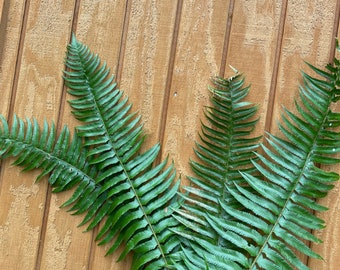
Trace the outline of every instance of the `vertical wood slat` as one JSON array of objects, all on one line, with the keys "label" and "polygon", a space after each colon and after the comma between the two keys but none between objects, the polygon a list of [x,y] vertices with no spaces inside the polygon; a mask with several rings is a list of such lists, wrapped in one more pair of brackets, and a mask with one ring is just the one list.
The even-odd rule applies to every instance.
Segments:
[{"label": "vertical wood slat", "polygon": [[[127,5],[124,1],[115,0],[102,2],[87,0],[81,2],[78,15],[78,21],[76,27],[75,25],[77,38],[88,45],[91,49],[101,57],[102,61],[106,61],[108,66],[113,74],[118,72],[116,71],[120,69],[118,62],[121,57],[120,53],[122,49],[121,47],[123,43],[122,39],[124,27],[124,18],[129,11]],[[130,269],[131,260],[129,258],[119,263],[115,262],[119,255],[119,251],[111,256],[104,257],[106,252],[108,251],[109,245],[97,247],[97,242],[94,241],[99,228],[95,228],[93,232],[87,232],[86,235],[93,235],[92,239],[91,248],[87,264],[87,269]],[[70,109],[68,105],[63,118],[63,122],[69,122],[70,118]],[[77,241],[73,244],[77,249]],[[85,229],[86,225],[81,228],[81,229]]]},{"label": "vertical wood slat", "polygon": [[12,92],[13,82],[14,84],[15,65],[20,44],[20,36],[23,20],[25,4],[18,0],[4,3],[3,10],[4,13],[2,19],[0,27],[0,33],[1,37],[0,42],[0,77],[1,99],[1,103],[0,112],[6,117],[8,116]]},{"label": "vertical wood slat", "polygon": [[127,37],[123,59],[120,86],[127,94],[130,100],[134,105],[134,110],[138,110],[142,117],[142,122],[144,125],[144,130],[147,135],[146,148],[152,146],[159,140],[158,133],[163,102],[165,97],[166,79],[169,66],[171,46],[177,8],[177,1],[140,1],[136,0],[132,1],[129,24],[127,31]]},{"label": "vertical wood slat", "polygon": [[255,131],[258,135],[262,134],[264,129],[266,130],[266,125],[267,116],[272,114],[270,105],[273,101],[271,100],[272,92],[275,91],[275,84],[273,89],[272,81],[276,74],[277,64],[279,57],[277,54],[279,49],[277,42],[280,38],[282,25],[284,20],[284,12],[285,8],[284,1],[262,1],[260,5],[257,0],[247,1],[248,2],[235,1],[234,13],[231,31],[230,43],[226,61],[227,61],[225,71],[226,77],[232,76],[233,72],[228,65],[230,65],[236,68],[246,76],[246,84],[251,84],[251,88],[248,99],[259,106],[258,116],[260,119]]},{"label": "vertical wood slat", "polygon": [[[208,92],[209,76],[221,72],[230,75],[229,63],[244,73],[248,82],[253,84],[249,100],[260,104],[260,133],[265,125],[265,115],[271,113],[268,102],[270,88],[275,77],[275,54],[283,1],[233,1],[181,0],[180,20],[177,43],[173,43],[176,14],[179,10],[176,2],[162,3],[151,1],[122,1],[114,0],[99,4],[90,0],[78,1],[79,13],[72,15],[74,4],[56,0],[54,4],[38,3],[11,0],[4,4],[4,13],[0,13],[6,19],[6,25],[0,25],[0,34],[5,33],[4,39],[0,41],[0,86],[2,97],[0,101],[0,112],[7,117],[9,109],[23,116],[37,115],[40,123],[44,117],[73,126],[78,123],[71,118],[67,103],[61,105],[61,112],[58,104],[62,96],[62,82],[60,78],[65,48],[71,29],[75,29],[79,39],[87,44],[105,60],[114,72],[118,71],[120,86],[129,96],[134,105],[133,110],[140,112],[148,134],[147,145],[151,145],[163,137],[163,157],[169,154],[182,175],[191,174],[187,164],[189,157],[193,157],[193,140],[197,138],[203,106],[208,104]],[[20,169],[9,167],[7,160],[1,168],[0,183],[0,250],[0,262],[9,269],[34,269],[36,257],[40,257],[37,267],[41,269],[129,269],[130,260],[115,264],[111,262],[120,254],[108,257],[103,256],[107,247],[96,247],[92,233],[82,234],[82,228],[76,228],[82,217],[72,216],[58,206],[69,197],[71,193],[63,193],[52,196],[50,201],[44,201],[48,188],[44,180],[40,184],[30,186],[38,172],[19,174]],[[278,120],[281,103],[290,108],[293,98],[297,96],[298,71],[304,59],[321,67],[327,62],[336,5],[336,0],[328,1],[314,1],[305,6],[302,2],[288,1],[278,72],[272,122]],[[325,258],[325,262],[310,260],[311,269],[333,269],[328,267],[336,266],[340,251],[336,244],[339,238],[335,233],[339,230],[335,222],[338,212],[338,193],[336,188],[325,203],[333,208],[322,217],[327,219],[328,228],[321,236],[326,242],[316,247]],[[24,32],[23,55],[17,82],[13,81],[25,3],[29,5],[27,28]],[[167,86],[170,93],[164,129],[159,119],[165,103]],[[47,227],[41,254],[37,254],[42,225]],[[15,247],[19,241],[34,246],[29,250]],[[13,107],[9,108],[12,93],[15,93]],[[77,16],[77,23],[72,27],[72,16]],[[18,84],[18,92],[11,92],[12,86]],[[171,63],[171,49],[174,53],[173,71]],[[48,207],[47,216],[43,220],[43,210]],[[272,123],[271,128],[275,133],[276,125]],[[52,47],[53,55],[47,53]],[[166,83],[168,73],[170,84]],[[124,18],[128,18],[124,28]],[[230,38],[225,37],[229,30]]]},{"label": "vertical wood slat", "polygon": [[[321,68],[328,62],[329,54],[329,48],[332,42],[332,29],[334,18],[336,1],[315,1],[309,3],[298,1],[287,1],[287,7],[285,24],[282,42],[282,46],[276,81],[276,92],[274,101],[270,127],[270,131],[276,135],[278,132],[278,127],[276,123],[281,117],[282,109],[282,105],[287,108],[294,111],[294,99],[298,97],[298,86],[301,81],[299,74],[301,69],[309,72],[308,68],[304,63],[305,60]],[[308,259],[303,253],[298,256],[307,264]]]},{"label": "vertical wood slat", "polygon": [[0,0],[0,23],[2,19],[2,17],[4,4],[4,0]]},{"label": "vertical wood slat", "polygon": [[181,181],[185,182],[185,175],[189,175],[189,170],[188,161],[190,156],[193,157],[193,140],[197,138],[197,131],[199,130],[200,120],[203,115],[202,111],[203,105],[208,103],[208,95],[207,86],[209,83],[209,77],[219,72],[219,65],[223,47],[225,27],[228,14],[224,11],[228,10],[229,1],[183,1],[173,73],[171,80],[171,88],[166,123],[164,132],[163,151],[163,156],[170,155],[170,158],[174,160],[178,171],[183,176]]},{"label": "vertical wood slat", "polygon": [[[117,69],[119,74],[117,77],[120,83],[119,88],[125,91],[128,96],[130,101],[134,106],[132,112],[138,110],[143,115],[142,120],[146,134],[148,135],[145,148],[154,144],[158,141],[157,133],[162,102],[164,98],[165,78],[167,72],[172,35],[172,29],[174,22],[176,7],[176,1],[160,2],[162,1],[131,1],[125,17],[129,18],[128,24],[125,30],[127,33],[127,38],[121,42],[125,47],[121,50],[120,57],[120,65]],[[125,260],[116,266],[111,261],[118,259],[120,250],[110,258],[103,259],[106,249],[101,247],[95,247],[95,255],[92,264],[92,269],[98,268],[103,269],[130,269],[131,256],[129,260]]]},{"label": "vertical wood slat", "polygon": [[[324,242],[321,244],[312,244],[311,248],[323,256],[323,260],[319,260],[310,258],[308,266],[312,269],[320,269],[331,270],[335,268],[340,260],[339,242],[340,242],[340,180],[335,185],[334,189],[330,191],[327,196],[319,201],[320,204],[329,208],[326,212],[320,213],[317,216],[324,220],[325,220],[326,228],[320,231],[313,233]],[[340,3],[338,0],[335,15],[332,39],[336,37],[340,37]],[[338,164],[324,169],[340,173],[340,165]],[[333,51],[335,46],[331,46],[329,62],[331,62],[334,56]],[[340,106],[338,103],[335,109],[338,113],[340,110]],[[338,52],[337,57],[338,59],[340,55]]]},{"label": "vertical wood slat", "polygon": [[[15,71],[12,91],[16,94],[9,102],[13,107],[9,109],[21,116],[31,117],[33,114],[41,123],[44,118],[57,120],[61,83],[60,71],[63,65],[62,61],[68,33],[68,20],[71,19],[73,6],[71,0],[68,4],[56,3],[34,3],[29,1],[23,2],[15,2],[10,7],[11,14],[18,5],[22,5],[26,8],[25,13],[21,13],[23,25],[19,39],[23,50],[18,49],[18,59],[13,63],[19,63]],[[19,176],[20,168],[9,167],[9,161],[3,163],[1,178],[1,200],[7,203],[2,205],[1,222],[1,239],[6,242],[0,245],[6,249],[1,254],[1,264],[4,269],[32,269],[36,267],[41,226],[43,221],[44,208],[50,204],[45,201],[48,186],[46,180],[37,185],[32,183],[38,172],[32,172]],[[55,63],[51,67],[50,63]]]},{"label": "vertical wood slat", "polygon": [[[0,27],[2,40],[0,40],[1,51],[0,60],[0,86],[2,98],[0,100],[1,105],[0,107],[1,113],[7,118],[11,101],[11,92],[14,79],[15,69],[15,65],[19,48],[20,34],[24,11],[24,3],[14,1],[8,4],[4,9],[5,14],[2,17],[2,23]],[[18,214],[25,213],[25,204],[19,201],[20,197],[15,201],[11,201],[17,192],[15,190],[4,183],[4,167],[7,167],[6,162],[2,162],[0,169],[0,200],[1,204],[0,219],[0,263],[5,266],[15,255],[19,255],[20,251],[14,243],[15,230],[11,232],[10,222],[15,222]],[[36,234],[34,228],[30,231],[26,232],[26,234],[32,233],[26,238],[28,242],[33,239],[32,234],[36,238]],[[21,194],[22,199],[28,196],[25,194]],[[22,242],[26,239],[18,237]],[[9,248],[12,248],[13,252],[9,253]],[[13,211],[13,207],[16,207],[16,211]],[[4,20],[5,16],[7,18],[6,23]],[[21,224],[25,227],[26,223]]]},{"label": "vertical wood slat", "polygon": [[330,44],[334,41],[332,37],[332,32],[335,13],[336,0],[330,1],[325,0],[321,1],[316,0],[309,3],[298,1],[288,1],[286,20],[283,39],[281,58],[277,80],[277,93],[275,98],[272,122],[271,126],[274,127],[273,133],[275,133],[275,123],[280,117],[282,106],[283,103],[288,109],[293,109],[293,99],[298,96],[298,88],[301,69],[308,71],[308,67],[303,63],[306,61],[321,68],[328,62]]}]

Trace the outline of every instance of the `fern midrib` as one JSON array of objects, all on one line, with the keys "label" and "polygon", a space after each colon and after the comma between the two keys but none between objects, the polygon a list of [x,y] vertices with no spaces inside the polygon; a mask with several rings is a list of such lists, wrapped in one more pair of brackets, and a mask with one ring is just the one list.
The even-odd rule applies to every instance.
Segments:
[{"label": "fern midrib", "polygon": [[[99,113],[100,119],[102,123],[104,131],[105,131],[105,135],[108,140],[110,144],[111,148],[118,160],[119,164],[123,170],[124,174],[125,174],[130,186],[138,202],[139,206],[143,213],[143,215],[147,222],[149,228],[152,232],[153,237],[155,240],[157,244],[158,249],[161,253],[161,255],[166,265],[168,264],[164,253],[161,245],[159,241],[156,233],[153,228],[152,224],[149,219],[142,204],[136,191],[133,185],[132,180],[129,175],[126,169],[126,167],[120,156],[119,156],[115,146],[111,139],[109,135],[108,128],[102,114],[96,98],[94,94],[94,90],[92,86],[88,83],[89,89],[92,89],[89,91],[95,106],[95,110]],[[89,82],[89,78],[86,72],[85,71],[86,81],[87,82]],[[79,61],[82,64],[83,70],[86,70],[85,66],[83,65],[83,61]],[[78,56],[79,56],[81,60],[84,60],[81,56],[78,49]]]},{"label": "fern midrib", "polygon": [[[293,187],[289,193],[288,192],[289,195],[286,200],[283,206],[281,211],[278,216],[273,226],[267,236],[266,239],[263,244],[253,262],[249,268],[250,269],[254,269],[252,268],[256,266],[257,261],[263,253],[263,249],[267,246],[269,241],[272,236],[282,217],[285,210],[286,209],[292,195],[295,191],[297,186],[300,182],[301,178],[311,161],[311,157],[313,153],[314,146],[327,119],[327,115],[329,114],[330,110],[329,108],[326,112],[322,121],[317,132],[310,145],[310,150],[305,159],[303,163],[302,170],[301,168],[300,173],[296,179],[295,183],[292,185]],[[328,109],[330,106],[332,99],[330,95],[328,102]]]},{"label": "fern midrib", "polygon": [[[233,87],[230,87],[230,92],[228,92],[229,96],[228,95],[228,100],[230,103],[231,110],[228,112],[230,115],[230,119],[228,122],[229,125],[233,127],[228,130],[228,138],[225,142],[228,147],[227,149],[228,149],[224,165],[225,171],[223,175],[223,188],[221,196],[222,200],[224,202],[228,192],[224,185],[226,185],[225,184],[230,186],[232,183],[229,178],[231,166],[230,168],[230,161],[233,155],[232,153],[233,151],[233,142],[235,131],[234,124],[236,119],[233,117],[235,113],[239,110],[235,109],[240,107],[236,106],[239,102],[240,101],[234,102],[234,100],[233,95],[235,91]],[[225,211],[224,211],[222,206],[218,203],[218,211],[219,217],[221,217]],[[217,245],[220,246],[223,241],[224,243],[224,239],[222,236],[218,235],[217,241]],[[230,82],[232,81],[231,79]]]},{"label": "fern midrib", "polygon": [[[232,150],[231,148],[233,135],[234,135],[234,128],[231,128],[229,132],[229,137],[227,141],[228,148],[227,159],[224,167],[226,171],[223,176],[223,185],[222,196],[222,201],[225,201],[227,190],[224,185],[225,184],[229,185],[228,177],[230,170],[230,162]],[[221,205],[222,204],[218,204],[218,209],[219,217],[222,217],[224,211]],[[221,247],[221,243],[224,242],[224,238],[218,234],[217,245]],[[230,98],[228,99],[231,100],[231,110],[230,115],[233,116],[234,114],[234,105],[232,101],[234,99]],[[233,121],[233,117],[231,117],[229,123],[234,123]],[[230,96],[232,95],[231,93]]]}]

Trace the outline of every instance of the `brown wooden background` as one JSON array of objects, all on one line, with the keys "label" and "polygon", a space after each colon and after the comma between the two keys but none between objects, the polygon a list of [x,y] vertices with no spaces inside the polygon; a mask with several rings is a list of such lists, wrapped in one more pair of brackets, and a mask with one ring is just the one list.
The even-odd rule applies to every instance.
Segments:
[{"label": "brown wooden background", "polygon": [[[133,109],[140,112],[148,135],[147,145],[162,141],[162,156],[170,155],[182,176],[189,175],[188,161],[199,129],[203,106],[208,104],[208,92],[209,76],[216,74],[228,76],[232,75],[229,64],[246,74],[247,82],[252,84],[252,90],[249,100],[259,104],[260,125],[257,132],[261,133],[264,129],[275,132],[282,104],[292,109],[293,98],[297,96],[297,90],[304,59],[322,68],[333,56],[335,36],[340,36],[339,27],[340,4],[338,0],[247,0],[168,0],[123,1],[69,0],[0,0],[1,25],[0,30],[0,112],[10,120],[15,112],[21,117],[37,117],[41,122],[44,118],[57,122],[59,129],[63,124],[75,125],[66,102],[67,97],[61,78],[65,48],[73,30],[77,35],[78,39],[86,43],[106,61],[116,75],[120,88],[126,91],[134,105]],[[117,256],[103,257],[107,247],[98,247],[93,241],[93,233],[83,233],[77,226],[83,217],[71,215],[59,207],[71,194],[52,195],[46,181],[34,185],[34,177],[40,172],[20,173],[20,169],[10,166],[10,161],[4,161],[1,166],[0,183],[0,269],[130,269],[129,259],[118,264],[114,262]],[[324,244],[313,247],[324,257],[324,261],[308,260],[311,269],[338,269],[340,258],[340,197],[339,184],[322,203],[331,209],[321,216],[327,221],[327,228],[317,235],[324,240]],[[333,170],[340,171],[340,165]]]}]

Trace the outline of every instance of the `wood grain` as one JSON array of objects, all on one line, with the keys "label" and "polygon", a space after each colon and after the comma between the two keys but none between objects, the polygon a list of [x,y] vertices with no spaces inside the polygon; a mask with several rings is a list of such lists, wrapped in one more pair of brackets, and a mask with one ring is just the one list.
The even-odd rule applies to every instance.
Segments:
[{"label": "wood grain", "polygon": [[278,60],[277,51],[279,49],[277,43],[282,25],[282,11],[285,7],[282,1],[258,1],[254,0],[245,2],[241,1],[235,1],[234,12],[232,23],[229,49],[227,55],[226,62],[225,77],[233,76],[233,72],[229,65],[233,66],[246,76],[246,85],[251,83],[251,88],[248,99],[259,106],[257,117],[259,117],[259,122],[254,133],[257,135],[262,135],[266,125],[267,114],[271,115],[272,113],[269,103],[273,101],[269,98],[275,88],[275,84],[273,87],[273,76],[275,78],[277,66],[275,65]]},{"label": "wood grain", "polygon": [[[127,6],[124,1],[117,1],[119,0],[101,2],[97,1],[86,0],[81,2],[79,9],[77,25],[75,25],[77,38],[88,45],[92,51],[100,55],[102,61],[106,61],[111,70],[111,74],[116,75],[119,68],[119,60],[121,56],[123,30]],[[92,232],[86,232],[87,236],[92,234],[92,241],[89,247],[91,249],[89,255],[86,269],[130,269],[130,258],[127,259],[119,263],[116,263],[120,250],[112,256],[105,257],[105,254],[110,246],[109,244],[104,246],[97,246],[98,242],[93,241],[99,228],[97,228]],[[65,112],[63,117],[64,121],[68,121],[71,115],[68,108]],[[75,250],[77,247],[77,242],[75,242]],[[85,225],[82,229],[86,229]]]},{"label": "wood grain", "polygon": [[[209,94],[206,87],[210,84],[210,76],[217,74],[228,76],[233,75],[228,65],[232,65],[246,75],[246,83],[251,83],[252,89],[248,99],[259,105],[260,122],[256,130],[257,135],[265,129],[277,134],[276,120],[280,119],[282,105],[292,109],[301,77],[299,71],[306,68],[304,60],[321,68],[328,62],[335,34],[339,35],[339,4],[337,0],[287,1],[254,0],[244,1],[180,0],[174,1],[136,0],[120,1],[116,0],[102,1],[81,0],[61,1],[0,0],[0,86],[1,92],[0,113],[11,120],[15,112],[21,117],[36,117],[40,123],[45,119],[56,122],[59,130],[64,124],[74,127],[79,124],[72,116],[66,101],[69,97],[61,79],[65,49],[73,30],[78,39],[88,45],[106,61],[133,105],[132,111],[139,111],[147,135],[146,148],[159,141],[163,144],[161,158],[168,156],[173,160],[184,183],[185,176],[191,174],[188,162],[190,158],[195,158],[192,149],[200,129],[203,107],[209,104]],[[112,269],[129,269],[131,265],[131,256],[119,263],[115,262],[120,253],[104,257],[109,245],[98,247],[94,240],[95,232],[82,233],[85,227],[77,228],[83,216],[74,216],[59,207],[70,195],[72,191],[54,195],[44,178],[39,184],[32,183],[39,172],[21,173],[20,168],[12,167],[11,160],[2,162],[0,169],[0,269]],[[303,258],[312,269],[336,269],[340,257],[339,210],[339,184],[322,203],[331,209],[319,215],[328,222],[326,229],[316,233],[325,243],[311,246],[324,257],[324,261]],[[340,171],[339,165],[329,168]]]},{"label": "wood grain", "polygon": [[203,118],[202,107],[208,103],[208,94],[207,87],[210,82],[210,77],[218,73],[222,54],[225,30],[225,26],[227,22],[227,13],[229,1],[196,1],[184,1],[182,7],[173,73],[171,80],[171,86],[168,104],[168,108],[164,131],[163,152],[163,156],[169,155],[175,162],[178,171],[184,182],[186,177],[190,172],[188,164],[190,157],[194,157],[193,152],[194,140],[198,138],[197,133],[200,128],[200,119]]},{"label": "wood grain", "polygon": [[[284,107],[295,112],[294,103],[294,99],[298,98],[298,87],[301,82],[300,69],[307,71],[307,67],[303,61],[307,61],[321,68],[327,63],[329,56],[329,50],[332,40],[332,28],[334,20],[336,1],[312,1],[309,3],[298,1],[288,1],[284,31],[282,39],[282,46],[280,55],[280,59],[276,81],[275,95],[270,127],[270,131],[274,134],[278,134],[278,127],[277,123],[281,118],[282,108]],[[309,259],[304,255],[300,254],[301,259],[305,262]]]},{"label": "wood grain", "polygon": [[[59,101],[62,88],[61,71],[63,64],[63,59],[69,28],[68,22],[72,17],[73,5],[71,1],[64,5],[61,0],[53,3],[41,2],[31,3],[27,2],[22,6],[26,10],[22,13],[21,35],[13,40],[18,41],[17,60],[8,65],[14,64],[14,76],[12,90],[14,95],[10,101],[11,109],[8,117],[12,118],[13,111],[20,116],[36,117],[40,123],[44,118],[56,121],[58,116]],[[1,230],[1,240],[5,241],[0,246],[5,249],[1,254],[1,264],[4,269],[34,269],[39,258],[39,243],[41,236],[41,230],[44,219],[44,213],[49,203],[45,200],[48,187],[45,179],[38,185],[32,183],[39,172],[35,171],[25,174],[20,174],[20,168],[9,167],[9,161],[3,163],[1,179],[1,201],[5,201],[6,205],[2,205],[0,222]],[[15,12],[16,7],[22,3],[14,3],[10,7],[10,13]]]},{"label": "wood grain", "polygon": [[277,78],[277,83],[273,114],[271,126],[274,134],[277,131],[276,122],[280,117],[282,108],[281,103],[289,109],[293,109],[293,99],[298,96],[298,87],[300,82],[300,69],[307,70],[307,66],[303,63],[306,61],[321,68],[328,62],[329,56],[329,49],[334,39],[332,35],[336,4],[337,0],[329,1],[318,1],[316,0],[309,3],[298,1],[288,1],[288,5],[281,52],[279,70]]},{"label": "wood grain", "polygon": [[0,0],[0,22],[2,20],[3,8],[4,4],[4,0]]},{"label": "wood grain", "polygon": [[11,96],[13,95],[14,82],[17,75],[16,70],[16,63],[19,56],[18,54],[20,45],[21,29],[23,25],[24,21],[24,10],[25,6],[23,1],[6,1],[3,6],[3,15],[0,27],[0,78],[1,100],[0,113],[7,117],[9,113],[9,109],[11,105]]},{"label": "wood grain", "polygon": [[[334,189],[324,198],[319,201],[319,203],[327,207],[328,207],[328,211],[322,213],[318,213],[318,216],[326,222],[326,228],[318,232],[314,232],[316,236],[322,239],[323,243],[319,244],[312,244],[311,248],[317,252],[317,253],[322,254],[323,260],[309,259],[309,265],[311,269],[319,269],[332,270],[338,263],[340,259],[340,250],[339,246],[340,238],[340,182],[338,181],[335,185]],[[334,36],[340,37],[340,4],[338,1],[337,5],[337,9],[336,15],[334,21]],[[340,165],[332,165],[323,169],[331,171],[340,172]],[[333,110],[339,112],[340,108],[338,103],[337,106],[333,108]],[[340,54],[339,52],[335,55],[339,60]],[[330,55],[332,55],[334,51],[330,51]],[[332,60],[330,57],[330,63]]]},{"label": "wood grain", "polygon": [[132,110],[137,111],[142,115],[142,121],[147,138],[146,149],[158,142],[160,119],[163,104],[166,93],[166,81],[169,65],[171,47],[177,7],[177,1],[137,1],[132,1],[129,16],[129,22],[127,30],[127,36],[121,69],[120,88],[126,92],[134,106]]}]

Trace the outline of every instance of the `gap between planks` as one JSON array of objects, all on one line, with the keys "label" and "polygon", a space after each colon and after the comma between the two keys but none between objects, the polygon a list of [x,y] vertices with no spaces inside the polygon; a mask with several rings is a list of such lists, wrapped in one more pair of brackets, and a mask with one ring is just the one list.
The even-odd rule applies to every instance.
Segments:
[{"label": "gap between planks", "polygon": [[[30,2],[30,0],[27,0],[24,5],[24,9],[20,33],[18,44],[17,55],[14,71],[13,80],[13,82],[11,87],[11,91],[9,103],[7,114],[7,119],[8,123],[11,123],[13,118],[13,114],[16,94],[17,93],[18,81],[19,77],[23,51],[24,45],[25,35],[27,24],[28,13]],[[2,179],[3,175],[2,165],[3,161],[0,161],[0,179]],[[3,181],[0,181],[0,190],[2,190],[2,185]],[[4,6],[0,7],[3,8]]]},{"label": "gap between planks", "polygon": [[[286,17],[288,4],[288,0],[284,0],[282,3],[280,18],[278,31],[276,43],[276,47],[274,63],[272,76],[271,80],[269,93],[267,107],[266,116],[265,120],[264,131],[269,132],[271,131],[271,127],[275,100],[277,85],[278,75],[281,57],[283,39]],[[266,145],[266,141],[264,141],[265,146]]]},{"label": "gap between planks", "polygon": [[[51,202],[52,193],[52,189],[50,186],[47,190],[44,207],[44,209],[41,228],[39,238],[39,242],[37,255],[35,265],[35,269],[40,270],[41,268],[42,261],[44,250],[46,238],[47,228]],[[61,86],[62,89],[60,97],[60,101],[58,111],[56,126],[57,133],[59,133],[62,127],[61,120],[64,114],[64,107],[66,99],[66,88],[63,82]],[[71,42],[71,36],[76,30],[78,21],[78,17],[80,5],[80,0],[75,0],[73,12],[73,16],[71,26],[71,31],[69,39]]]},{"label": "gap between planks", "polygon": [[[162,108],[159,128],[158,135],[158,141],[163,143],[165,133],[165,129],[167,120],[168,107],[169,107],[171,87],[174,67],[178,39],[183,5],[183,0],[178,0],[177,5],[176,12],[176,16],[175,20],[173,33],[169,59],[168,68],[165,87],[164,91],[165,91],[163,99],[163,104]],[[162,148],[161,151],[156,160],[156,164],[160,163],[162,156]]]},{"label": "gap between planks", "polygon": [[227,21],[226,26],[224,43],[222,53],[222,57],[220,67],[219,75],[220,77],[224,77],[225,75],[226,64],[228,53],[229,46],[231,33],[232,24],[234,9],[235,4],[235,0],[230,0],[229,5]]}]

